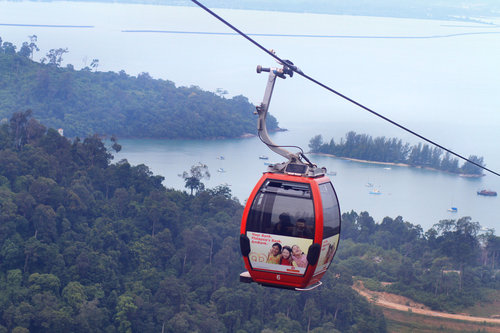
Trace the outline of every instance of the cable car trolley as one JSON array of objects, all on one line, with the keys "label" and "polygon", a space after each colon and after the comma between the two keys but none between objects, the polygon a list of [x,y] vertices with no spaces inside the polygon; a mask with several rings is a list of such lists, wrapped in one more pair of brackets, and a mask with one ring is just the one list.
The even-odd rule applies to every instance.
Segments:
[{"label": "cable car trolley", "polygon": [[275,82],[277,77],[285,79],[286,75],[293,77],[293,71],[301,71],[286,59],[281,64],[282,68],[263,68],[257,65],[257,73],[269,72],[268,79],[263,101],[256,109],[258,116],[258,133],[260,140],[276,153],[286,158],[286,162],[270,165],[255,186],[248,199],[243,213],[240,232],[240,246],[247,271],[240,274],[240,282],[256,282],[265,286],[302,290],[311,290],[322,284],[320,280],[328,268],[336,252],[339,240],[341,221],[338,199],[334,188],[330,180],[326,175],[326,169],[318,167],[309,161],[300,148],[300,152],[293,153],[273,143],[268,134],[266,126],[266,118]]}]

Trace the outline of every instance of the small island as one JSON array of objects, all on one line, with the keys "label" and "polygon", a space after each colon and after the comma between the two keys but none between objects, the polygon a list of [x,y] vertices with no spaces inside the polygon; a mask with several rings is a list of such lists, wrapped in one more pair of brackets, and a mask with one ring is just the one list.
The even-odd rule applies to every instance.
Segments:
[{"label": "small island", "polygon": [[[479,177],[483,176],[482,169],[477,166],[467,162],[460,166],[457,158],[453,158],[448,152],[445,152],[440,148],[421,143],[412,146],[408,143],[403,143],[401,139],[393,138],[379,137],[373,138],[366,134],[358,134],[354,131],[350,131],[337,144],[332,138],[329,143],[324,143],[321,135],[317,135],[310,140],[309,147],[311,153],[323,154],[352,160],[360,162],[406,166],[444,171],[466,177]],[[485,165],[482,157],[471,155],[468,159],[482,166]]]}]

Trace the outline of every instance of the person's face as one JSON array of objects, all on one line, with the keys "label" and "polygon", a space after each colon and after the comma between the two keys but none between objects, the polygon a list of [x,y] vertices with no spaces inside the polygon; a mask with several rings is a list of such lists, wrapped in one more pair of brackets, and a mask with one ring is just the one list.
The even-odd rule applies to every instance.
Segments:
[{"label": "person's face", "polygon": [[290,253],[288,249],[283,249],[282,252],[282,257],[285,259],[289,259],[290,257]]},{"label": "person's face", "polygon": [[303,253],[302,252],[299,246],[295,246],[292,248],[292,252],[294,256],[299,256]]},{"label": "person's face", "polygon": [[279,254],[279,247],[276,245],[275,244],[272,248],[272,253],[275,257],[276,256]]}]

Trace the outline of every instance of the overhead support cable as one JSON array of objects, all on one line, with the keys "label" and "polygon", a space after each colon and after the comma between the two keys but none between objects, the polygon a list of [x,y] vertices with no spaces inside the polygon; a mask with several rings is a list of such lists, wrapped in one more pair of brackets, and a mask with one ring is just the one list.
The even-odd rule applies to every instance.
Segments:
[{"label": "overhead support cable", "polygon": [[223,18],[196,0],[190,0],[195,4],[216,18],[224,24],[243,37],[260,49],[272,57],[277,61],[299,75],[344,99],[353,104],[392,124],[417,137],[461,159],[476,166],[497,176],[500,176],[500,173],[496,172],[449,149],[441,145],[390,119],[360,103],[335,90],[306,74],[301,71],[298,67],[293,65],[289,60],[285,60],[279,57],[272,51],[267,49],[246,34],[241,31]]}]

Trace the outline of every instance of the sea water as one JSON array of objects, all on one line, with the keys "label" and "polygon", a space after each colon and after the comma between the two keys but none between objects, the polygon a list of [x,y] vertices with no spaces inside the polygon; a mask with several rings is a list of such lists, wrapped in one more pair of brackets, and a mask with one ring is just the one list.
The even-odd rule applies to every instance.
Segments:
[{"label": "sea water", "polygon": [[[483,156],[488,168],[500,171],[500,156],[498,152],[500,113],[500,35],[499,20],[487,19],[493,24],[460,23],[426,20],[230,10],[215,10],[268,49],[274,49],[280,57],[291,60],[306,73],[343,94],[424,136],[465,156],[474,155]],[[261,103],[267,77],[255,72],[256,65],[277,66],[274,60],[239,36],[227,34],[230,30],[198,8],[105,3],[2,1],[0,5],[0,37],[19,46],[31,35],[37,35],[40,49],[33,57],[37,61],[53,48],[69,48],[62,65],[70,63],[78,69],[89,65],[93,59],[99,59],[99,71],[125,71],[132,76],[147,71],[152,77],[171,80],[178,85],[195,85],[211,92],[221,88],[229,92],[226,98],[242,94],[255,104]],[[500,207],[498,199],[477,196],[476,191],[485,188],[500,191],[500,177],[490,175],[477,179],[463,178],[445,173],[411,168],[364,164],[320,156],[310,156],[314,162],[337,173],[332,179],[338,194],[342,211],[368,211],[379,223],[384,216],[402,216],[406,220],[427,229],[442,219],[470,216],[484,227],[500,228],[496,210]],[[281,161],[256,138],[242,139],[195,141],[142,140],[119,140],[124,147],[114,160],[126,158],[133,164],[147,164],[154,173],[164,175],[166,187],[184,189],[183,179],[178,175],[200,161],[210,166],[211,178],[203,181],[210,187],[226,183],[243,203],[265,167],[258,155],[268,155],[271,163]],[[414,144],[421,140],[295,74],[295,76],[276,83],[270,110],[288,131],[274,134],[271,138],[279,144],[300,145],[305,151],[310,138],[321,133],[325,140],[339,140],[350,130],[375,136],[397,137]],[[369,194],[368,182],[381,191],[379,195]],[[447,212],[452,206],[459,208],[457,213]]]}]

